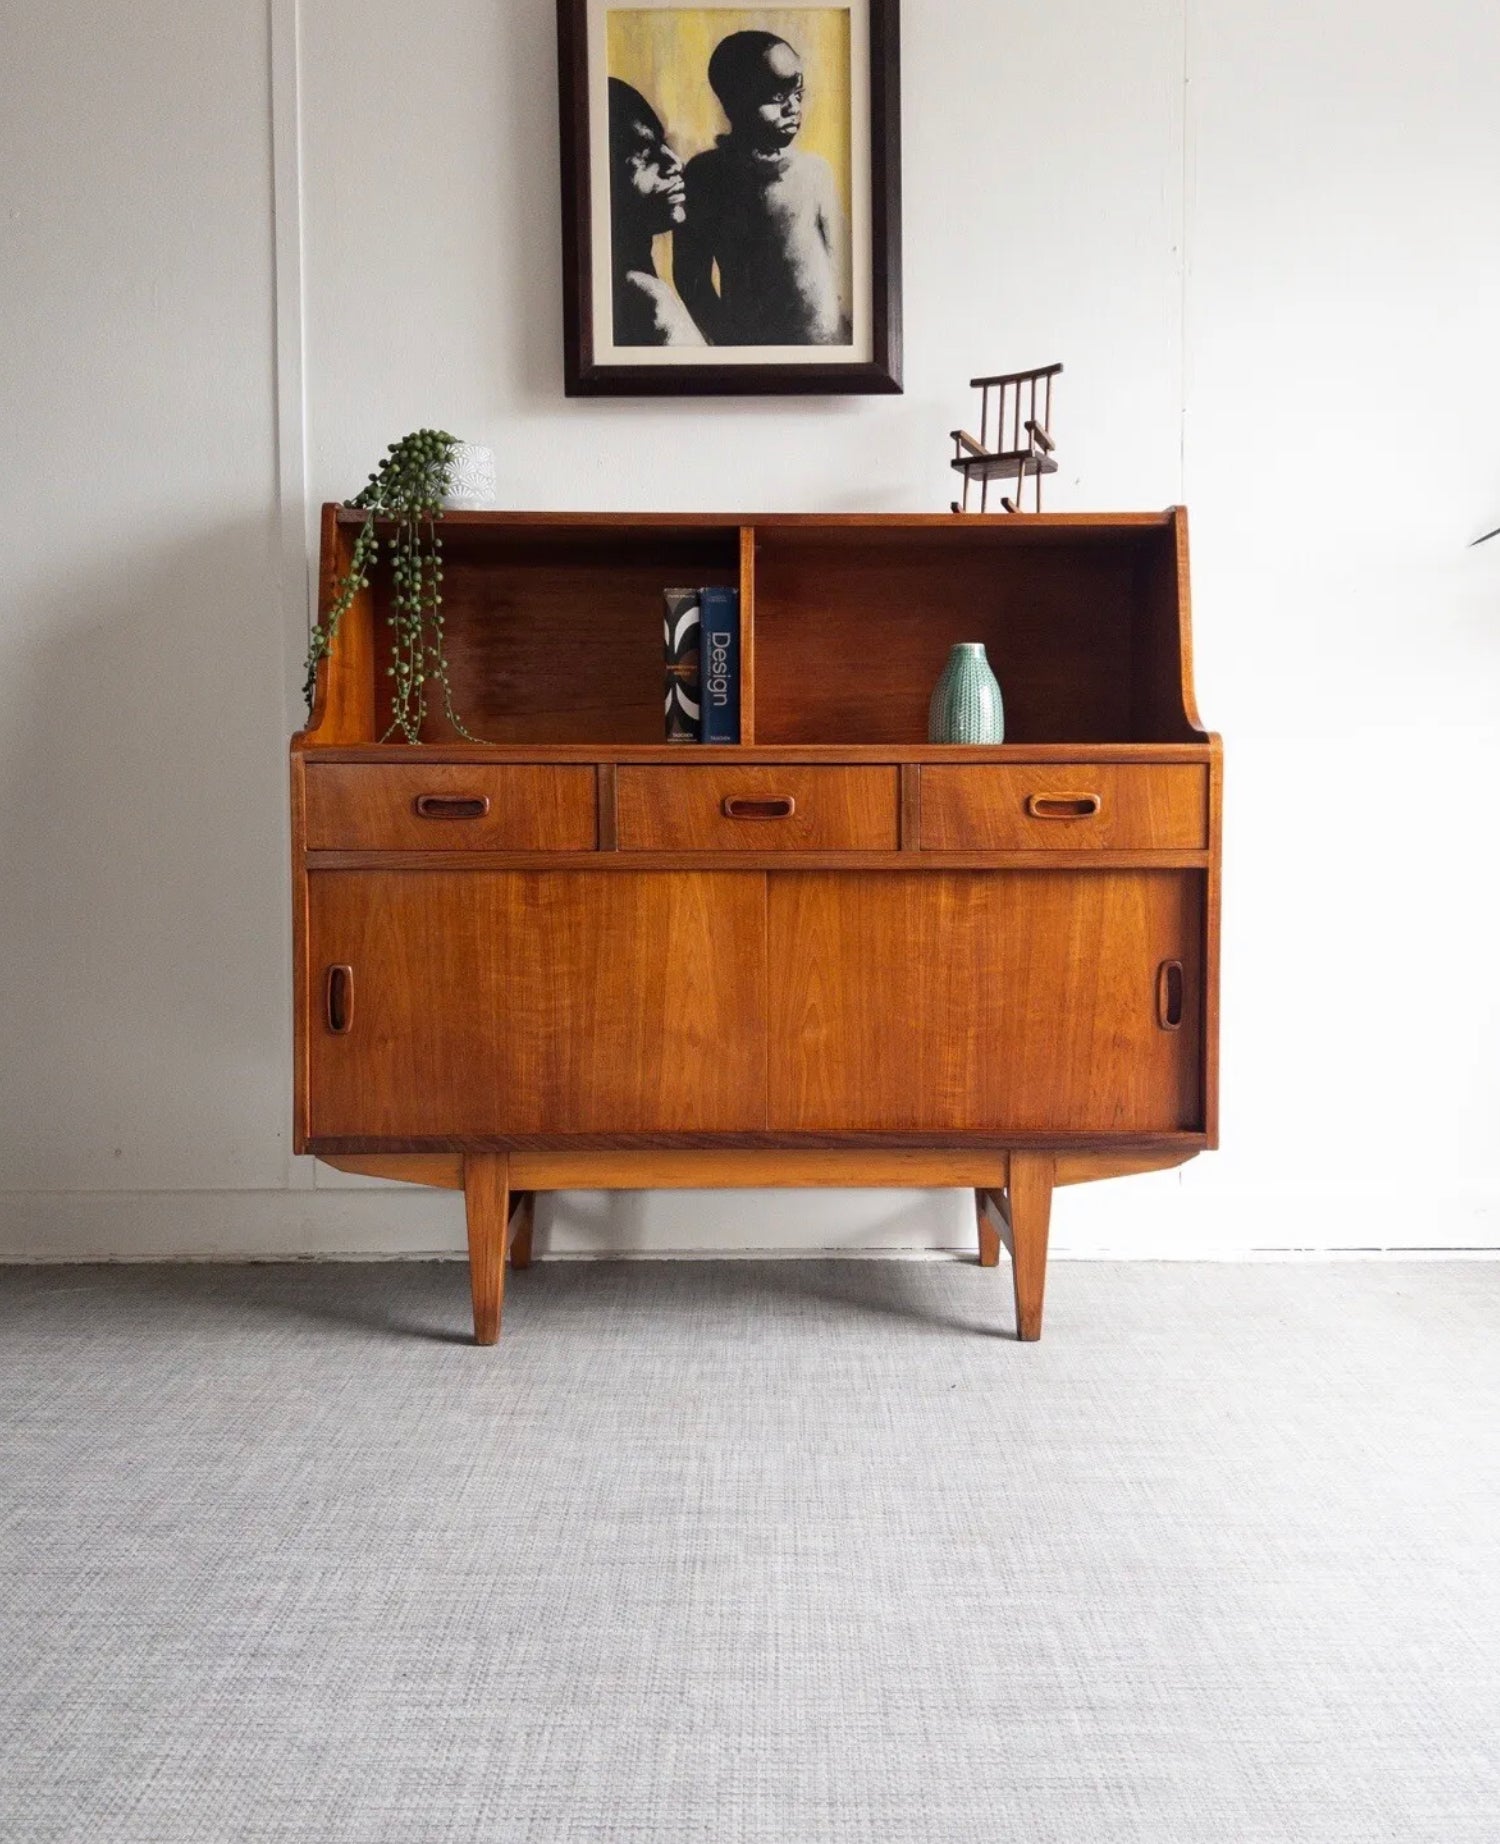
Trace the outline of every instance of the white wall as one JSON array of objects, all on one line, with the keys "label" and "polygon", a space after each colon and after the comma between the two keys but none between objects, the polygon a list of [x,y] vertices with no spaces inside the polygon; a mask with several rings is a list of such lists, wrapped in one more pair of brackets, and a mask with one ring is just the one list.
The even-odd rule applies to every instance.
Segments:
[{"label": "white wall", "polygon": [[[159,1191],[270,1192],[286,1183],[284,847],[277,737],[284,724],[283,670],[274,605],[272,290],[265,19],[256,7],[206,0],[189,15],[168,0],[104,9],[85,0],[12,0],[0,70],[0,488],[4,504],[0,623],[0,1186],[0,1247],[34,1248],[60,1223],[65,1246],[115,1247],[114,1199]],[[80,1229],[75,1196],[111,1200]]]},{"label": "white wall", "polygon": [[[1493,786],[1500,768],[1500,546],[1464,549],[1500,512],[1500,249],[1492,233],[1500,180],[1500,16],[1450,0],[1417,17],[1389,0],[906,0],[904,46],[907,394],[899,400],[586,404],[562,399],[552,0],[302,0],[300,176],[293,163],[294,2],[114,11],[26,0],[4,77],[5,469],[9,567],[0,578],[0,926],[5,1008],[0,1070],[0,1252],[385,1250],[459,1245],[458,1200],[347,1181],[289,1157],[284,735],[297,717],[304,531],[277,518],[285,496],[340,497],[393,435],[430,421],[499,448],[502,503],[530,507],[939,508],[949,497],[942,435],[965,411],[972,372],[1062,357],[1060,507],[1191,506],[1200,705],[1229,741],[1222,1151],[1173,1174],[1065,1192],[1054,1214],[1057,1247],[1151,1250],[1500,1244]],[[551,1216],[553,1247],[850,1246],[969,1242],[968,1203],[956,1194],[796,1194],[565,1198]]]}]

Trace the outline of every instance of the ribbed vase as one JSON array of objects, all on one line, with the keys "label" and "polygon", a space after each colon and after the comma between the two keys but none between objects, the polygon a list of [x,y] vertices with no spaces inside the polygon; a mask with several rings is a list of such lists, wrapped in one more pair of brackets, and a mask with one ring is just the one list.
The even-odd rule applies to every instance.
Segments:
[{"label": "ribbed vase", "polygon": [[933,692],[929,708],[928,738],[932,743],[993,744],[1004,741],[1004,712],[1000,687],[986,657],[983,643],[963,643],[955,645]]}]

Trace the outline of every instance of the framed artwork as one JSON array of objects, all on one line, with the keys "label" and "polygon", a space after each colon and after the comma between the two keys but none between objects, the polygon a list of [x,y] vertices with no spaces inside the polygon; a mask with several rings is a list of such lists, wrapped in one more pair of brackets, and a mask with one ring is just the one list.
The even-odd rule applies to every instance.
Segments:
[{"label": "framed artwork", "polygon": [[568,395],[627,394],[897,392],[901,389],[899,0],[787,0],[765,6],[558,0],[566,384]]}]

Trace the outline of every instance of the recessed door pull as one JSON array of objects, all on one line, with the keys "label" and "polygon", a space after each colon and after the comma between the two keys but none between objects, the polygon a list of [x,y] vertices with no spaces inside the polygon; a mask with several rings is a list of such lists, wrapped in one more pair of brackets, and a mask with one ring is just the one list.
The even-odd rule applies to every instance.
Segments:
[{"label": "recessed door pull", "polygon": [[1097,793],[1030,794],[1026,799],[1026,811],[1033,818],[1055,820],[1080,819],[1098,815],[1102,807],[1102,796]]},{"label": "recessed door pull", "polygon": [[353,968],[345,963],[328,966],[325,975],[324,990],[325,1020],[328,1032],[339,1035],[348,1034],[352,1024],[353,996]]},{"label": "recessed door pull", "polygon": [[722,811],[725,816],[734,819],[775,819],[792,817],[796,810],[795,797],[784,795],[759,798],[736,796],[726,796],[722,802]]},{"label": "recessed door pull", "polygon": [[490,801],[488,796],[452,796],[433,794],[424,794],[416,797],[413,808],[420,819],[453,820],[483,817],[489,813]]},{"label": "recessed door pull", "polygon": [[1160,963],[1157,976],[1157,1014],[1159,1027],[1167,1032],[1180,1029],[1183,1019],[1184,983],[1183,963],[1179,960],[1171,959]]}]

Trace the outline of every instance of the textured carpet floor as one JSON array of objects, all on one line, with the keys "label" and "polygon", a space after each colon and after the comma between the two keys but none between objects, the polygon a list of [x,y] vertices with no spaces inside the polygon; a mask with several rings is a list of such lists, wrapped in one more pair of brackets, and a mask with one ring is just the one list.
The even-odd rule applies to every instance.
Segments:
[{"label": "textured carpet floor", "polygon": [[7,1842],[284,1840],[309,1844],[991,1844],[998,1838],[1078,1844],[1500,1839],[1500,1265],[1055,1265],[1045,1342],[1022,1348],[1010,1337],[1009,1276],[954,1263],[546,1264],[512,1280],[501,1347],[466,1346],[466,1271],[459,1265],[0,1269],[0,1837]]}]

